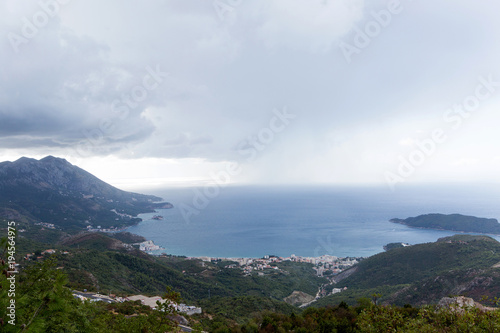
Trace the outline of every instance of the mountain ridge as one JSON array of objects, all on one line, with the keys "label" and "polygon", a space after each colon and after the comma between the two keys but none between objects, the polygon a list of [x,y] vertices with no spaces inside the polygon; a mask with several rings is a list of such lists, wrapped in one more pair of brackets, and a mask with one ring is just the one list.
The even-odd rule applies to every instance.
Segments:
[{"label": "mountain ridge", "polygon": [[[23,157],[13,162],[4,162],[0,163],[0,187],[2,183],[13,184],[19,184],[28,183],[41,187],[56,186],[63,189],[70,190],[74,189],[84,192],[89,195],[97,195],[101,196],[107,194],[122,196],[131,192],[122,191],[115,187],[106,183],[90,173],[70,163],[65,159],[48,156],[39,160]],[[161,202],[162,198],[151,196],[147,196],[140,194],[136,194],[137,196],[144,197]],[[3,176],[7,175],[16,176],[8,180]]]},{"label": "mountain ridge", "polygon": [[71,229],[82,230],[88,225],[100,225],[104,227],[122,227],[136,223],[141,220],[135,217],[141,213],[152,212],[157,208],[172,208],[171,203],[160,203],[163,199],[156,196],[123,191],[105,182],[88,172],[70,163],[64,159],[52,156],[48,156],[39,160],[23,157],[13,162],[0,162],[0,217],[9,218],[13,216],[22,217],[30,221],[52,223],[62,229]]},{"label": "mountain ridge", "polygon": [[408,304],[415,305],[435,304],[443,297],[451,295],[461,295],[472,298],[478,302],[482,302],[483,296],[496,297],[500,291],[500,272],[497,267],[500,262],[500,242],[488,236],[461,234],[443,238],[435,242],[418,244],[379,253],[364,260],[352,268],[343,272],[335,277],[336,288],[342,288],[347,287],[347,291],[321,299],[315,306],[321,306],[339,303],[342,299],[353,304],[358,297],[369,297],[373,294],[378,293],[382,295],[381,303],[400,305]]}]

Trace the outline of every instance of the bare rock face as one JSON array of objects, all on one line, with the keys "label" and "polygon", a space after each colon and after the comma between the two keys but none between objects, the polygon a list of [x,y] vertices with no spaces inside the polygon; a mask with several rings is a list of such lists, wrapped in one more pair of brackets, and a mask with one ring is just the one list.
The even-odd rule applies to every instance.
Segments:
[{"label": "bare rock face", "polygon": [[462,296],[457,296],[459,297],[445,297],[440,300],[438,304],[438,307],[442,308],[453,307],[457,307],[462,309],[466,308],[475,307],[476,303],[473,299]]},{"label": "bare rock face", "polygon": [[491,311],[496,309],[494,308],[486,307],[476,302],[471,298],[466,297],[462,296],[455,297],[445,297],[440,300],[438,304],[438,308],[450,308],[456,310],[454,311],[463,312],[465,309],[476,308],[482,311]]},{"label": "bare rock face", "polygon": [[311,302],[314,300],[314,296],[312,296],[303,292],[299,291],[293,291],[293,293],[284,299],[285,302],[289,304],[298,306],[307,303]]},{"label": "bare rock face", "polygon": [[190,324],[189,322],[184,316],[180,315],[176,314],[178,315],[170,315],[166,317],[176,322],[181,325],[185,325],[186,326]]}]

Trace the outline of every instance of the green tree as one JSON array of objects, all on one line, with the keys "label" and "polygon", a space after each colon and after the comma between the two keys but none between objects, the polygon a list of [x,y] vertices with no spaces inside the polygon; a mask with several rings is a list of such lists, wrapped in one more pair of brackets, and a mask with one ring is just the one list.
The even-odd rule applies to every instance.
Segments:
[{"label": "green tree", "polygon": [[17,300],[18,308],[17,319],[22,331],[57,332],[77,332],[90,329],[90,323],[79,309],[79,301],[74,298],[70,290],[66,287],[67,279],[64,273],[60,270],[56,270],[56,259],[52,257],[42,262],[34,264],[25,269],[19,277],[19,288]]},{"label": "green tree", "polygon": [[90,323],[80,310],[78,306],[78,301],[74,299],[70,290],[65,287],[67,280],[63,272],[56,269],[56,258],[52,257],[42,262],[33,264],[20,272],[13,272],[14,267],[8,267],[9,263],[15,260],[15,243],[4,237],[0,242],[1,251],[0,256],[0,310],[0,331],[5,332],[75,332],[90,329]]}]

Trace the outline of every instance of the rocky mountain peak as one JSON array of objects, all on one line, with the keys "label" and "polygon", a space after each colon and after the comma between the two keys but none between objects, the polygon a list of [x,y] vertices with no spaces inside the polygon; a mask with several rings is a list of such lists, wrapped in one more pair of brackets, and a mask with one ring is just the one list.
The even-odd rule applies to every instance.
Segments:
[{"label": "rocky mountain peak", "polygon": [[[135,216],[139,213],[152,211],[161,198],[149,195],[145,195],[123,191],[103,181],[86,171],[70,163],[65,159],[52,156],[48,156],[39,160],[23,157],[13,162],[6,162],[0,163],[0,216],[2,211],[11,213],[15,211],[34,220],[53,221],[63,224],[71,220],[73,225],[84,225],[85,221],[100,220],[99,224],[116,224],[115,219],[121,220],[125,215]],[[117,217],[115,212],[122,214]]]}]

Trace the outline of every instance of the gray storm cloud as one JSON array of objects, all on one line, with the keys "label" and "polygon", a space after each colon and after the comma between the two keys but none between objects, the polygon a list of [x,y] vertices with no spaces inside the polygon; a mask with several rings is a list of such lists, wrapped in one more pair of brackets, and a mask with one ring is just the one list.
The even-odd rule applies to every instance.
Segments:
[{"label": "gray storm cloud", "polygon": [[[0,72],[0,140],[4,155],[21,153],[43,154],[47,153],[78,157],[159,158],[172,159],[197,158],[213,162],[235,160],[247,164],[248,176],[255,180],[346,180],[381,181],[384,172],[398,167],[398,156],[407,154],[417,147],[400,143],[421,141],[434,127],[443,126],[443,115],[447,109],[473,93],[479,77],[491,75],[500,82],[498,31],[500,23],[495,16],[500,4],[465,1],[419,2],[409,0],[368,2],[347,0],[204,1],[147,3],[112,1],[45,1],[43,6],[38,3],[23,4],[10,0],[0,4],[1,59]],[[471,159],[493,163],[500,154],[493,143],[498,135],[492,128],[500,116],[492,111],[499,106],[500,91],[486,99],[455,138],[441,147],[442,154],[430,157],[416,179],[437,179],[444,174],[474,174],[475,166],[457,161]],[[268,128],[275,109],[285,108],[298,117],[260,149],[259,133]],[[477,128],[494,133],[488,142],[469,133]],[[249,149],[257,149],[257,157],[249,163]],[[284,163],[289,167],[285,173],[278,170]],[[458,146],[468,137],[466,147]]]}]

